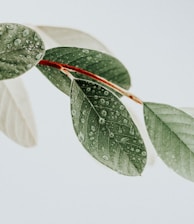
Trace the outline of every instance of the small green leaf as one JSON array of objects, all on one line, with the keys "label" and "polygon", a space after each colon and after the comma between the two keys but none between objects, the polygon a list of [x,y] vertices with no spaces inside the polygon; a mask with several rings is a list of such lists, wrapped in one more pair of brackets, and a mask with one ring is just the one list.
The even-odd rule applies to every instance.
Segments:
[{"label": "small green leaf", "polygon": [[[115,58],[107,54],[98,51],[81,48],[71,47],[60,47],[58,48],[54,48],[46,51],[44,58],[44,60],[48,60],[57,62],[67,64],[78,67],[96,74],[126,89],[130,88],[130,77],[128,72],[126,68]],[[63,92],[69,95],[71,82],[68,77],[55,68],[50,68],[52,67],[38,65],[37,66],[44,75],[58,88]],[[85,79],[91,79],[85,76],[81,75],[77,73],[73,73],[74,77]]]},{"label": "small green leaf", "polygon": [[90,81],[77,79],[72,82],[71,93],[71,110],[74,128],[79,140],[89,153],[100,162],[112,169],[124,175],[135,176],[141,174],[146,163],[147,155],[144,144],[139,132],[127,110],[116,95],[100,85]]},{"label": "small green leaf", "polygon": [[0,24],[0,40],[1,44],[0,45],[0,80],[14,78],[22,74],[37,64],[44,54],[44,45],[41,39],[38,34],[29,28],[22,25],[16,24],[9,24],[11,23],[6,24],[2,23],[4,24]]},{"label": "small green leaf", "polygon": [[178,109],[168,105],[152,103],[147,103],[147,101],[144,105],[144,116],[147,129],[152,142],[158,154],[164,162],[176,172],[180,175],[189,180],[194,181],[194,118],[182,111]]}]

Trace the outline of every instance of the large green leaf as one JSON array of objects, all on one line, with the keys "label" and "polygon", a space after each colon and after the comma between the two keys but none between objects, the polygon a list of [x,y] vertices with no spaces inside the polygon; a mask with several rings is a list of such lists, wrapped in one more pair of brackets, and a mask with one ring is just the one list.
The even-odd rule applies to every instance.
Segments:
[{"label": "large green leaf", "polygon": [[146,163],[146,159],[147,155],[144,144],[139,132],[127,110],[116,95],[100,85],[91,81],[81,80],[73,80],[72,84],[70,98],[71,96],[71,109],[74,128],[79,140],[89,153],[99,161],[112,169],[124,175],[128,175],[133,176],[141,174]]},{"label": "large green leaf", "polygon": [[150,137],[153,144],[158,154],[164,162],[176,172],[180,175],[190,180],[194,181],[194,118],[182,111],[178,109],[168,105],[152,103],[147,103],[147,101],[144,105],[144,114],[146,126]]},{"label": "large green leaf", "polygon": [[[80,48],[72,47],[60,47],[58,48],[54,48],[46,51],[44,58],[44,60],[48,60],[67,64],[78,67],[96,74],[107,79],[108,80],[126,89],[130,88],[130,77],[128,72],[126,68],[122,64],[122,63],[115,58],[107,54],[98,51]],[[39,65],[37,66],[40,70],[55,86],[68,95],[69,95],[71,82],[68,77],[55,68],[53,68],[46,66]],[[75,76],[80,78],[86,79],[90,79],[85,76],[78,74],[74,73]]]},{"label": "large green leaf", "polygon": [[0,76],[0,80],[17,77],[18,76],[25,72],[38,63],[39,60],[43,57],[44,53],[44,45],[41,39],[37,33],[31,29],[22,25],[16,24],[7,24],[2,23],[4,24],[0,24]]}]

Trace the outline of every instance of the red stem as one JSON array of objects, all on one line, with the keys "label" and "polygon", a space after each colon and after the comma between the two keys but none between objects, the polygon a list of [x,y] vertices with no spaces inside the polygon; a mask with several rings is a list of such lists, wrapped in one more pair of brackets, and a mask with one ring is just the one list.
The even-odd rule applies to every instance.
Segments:
[{"label": "red stem", "polygon": [[137,97],[130,93],[124,89],[113,83],[103,78],[102,77],[90,72],[77,67],[66,64],[55,62],[47,60],[42,60],[38,63],[41,65],[50,66],[58,69],[62,72],[69,76],[70,73],[68,72],[77,72],[85,75],[110,87],[115,90],[121,94],[126,96],[133,100],[134,101],[140,104],[143,104],[143,102]]}]

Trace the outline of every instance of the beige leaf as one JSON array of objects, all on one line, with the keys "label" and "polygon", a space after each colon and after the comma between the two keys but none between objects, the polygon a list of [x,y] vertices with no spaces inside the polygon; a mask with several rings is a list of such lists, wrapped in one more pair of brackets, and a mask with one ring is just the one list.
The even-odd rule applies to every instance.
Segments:
[{"label": "beige leaf", "polygon": [[27,94],[28,95],[20,78],[17,78],[4,81],[0,81],[0,130],[10,138],[21,145],[27,147],[34,146],[36,143],[36,132],[35,125],[31,108]]},{"label": "beige leaf", "polygon": [[110,53],[110,51],[99,41],[97,39],[86,33],[75,29],[59,27],[45,26],[29,26],[34,30],[39,33],[45,43],[46,49],[51,48],[58,47],[62,46],[71,47],[90,48],[89,49],[101,51],[106,53]]}]

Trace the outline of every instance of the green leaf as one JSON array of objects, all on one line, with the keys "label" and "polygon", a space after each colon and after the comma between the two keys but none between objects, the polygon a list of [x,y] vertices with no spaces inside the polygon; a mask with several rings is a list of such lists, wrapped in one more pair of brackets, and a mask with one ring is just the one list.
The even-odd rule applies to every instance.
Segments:
[{"label": "green leaf", "polygon": [[[126,89],[130,88],[130,77],[128,72],[126,68],[115,58],[107,54],[98,51],[80,48],[70,47],[61,47],[59,48],[54,48],[46,51],[44,58],[44,60],[48,60],[67,64],[78,67],[96,74]],[[40,70],[55,86],[68,95],[69,95],[71,82],[69,78],[65,75],[55,68],[53,68],[46,66],[39,65],[37,66]],[[75,73],[72,74],[76,77],[84,79],[91,79],[85,76]]]},{"label": "green leaf", "polygon": [[147,129],[152,142],[158,154],[165,163],[177,173],[187,179],[194,181],[194,118],[182,111],[178,109],[171,106],[162,104],[150,103],[146,102],[144,105],[144,116]]},{"label": "green leaf", "polygon": [[0,25],[0,43],[1,41],[0,48],[0,80],[17,77],[25,72],[37,64],[44,54],[44,45],[38,34],[29,28],[22,25],[16,24],[4,23]]},{"label": "green leaf", "polygon": [[71,109],[74,128],[79,140],[89,153],[100,162],[112,169],[124,175],[136,176],[141,174],[146,163],[146,157],[147,155],[144,144],[139,132],[127,110],[116,95],[97,83],[89,81],[77,79],[72,82],[71,93]]}]

